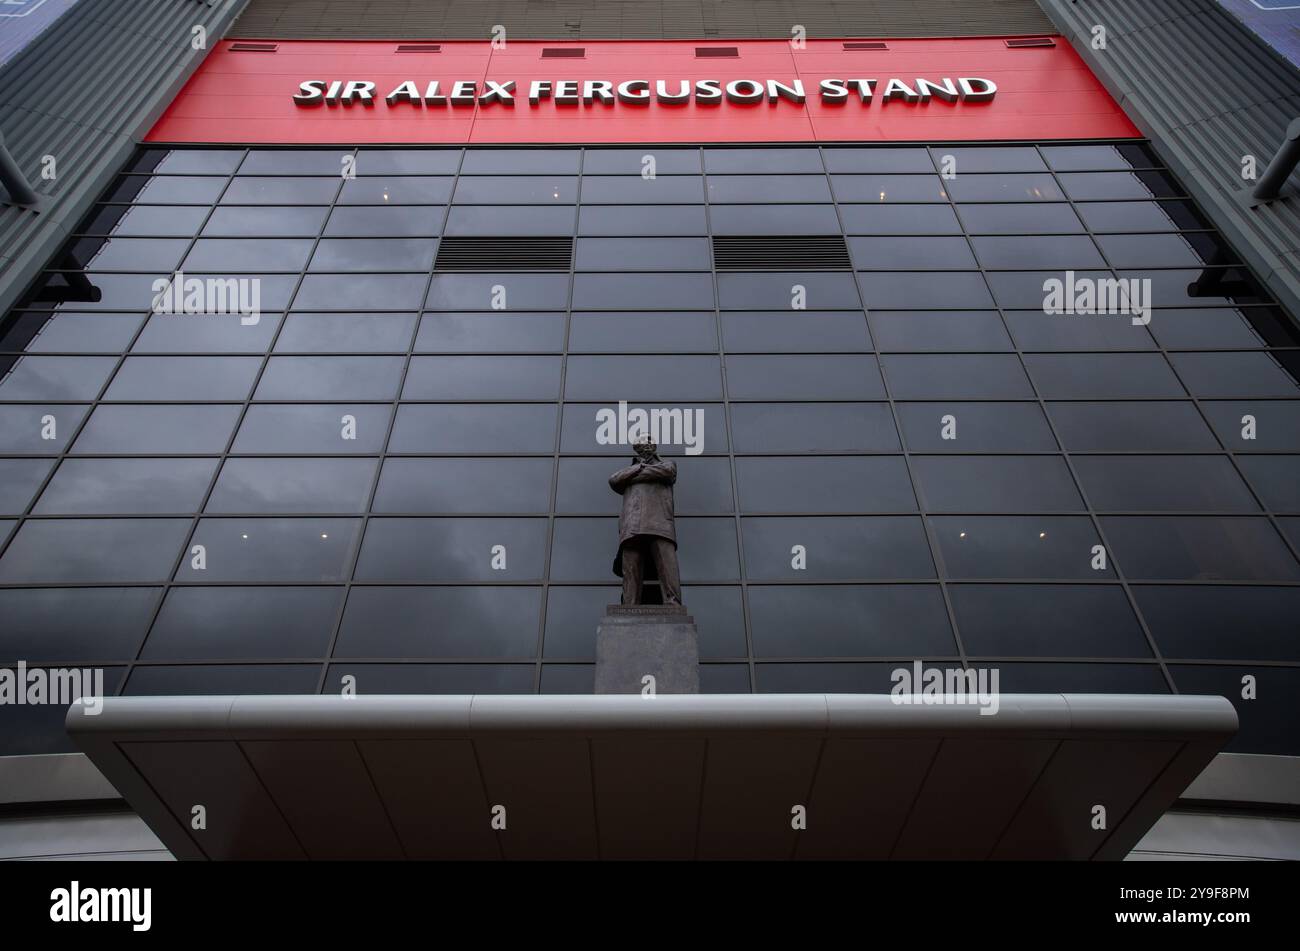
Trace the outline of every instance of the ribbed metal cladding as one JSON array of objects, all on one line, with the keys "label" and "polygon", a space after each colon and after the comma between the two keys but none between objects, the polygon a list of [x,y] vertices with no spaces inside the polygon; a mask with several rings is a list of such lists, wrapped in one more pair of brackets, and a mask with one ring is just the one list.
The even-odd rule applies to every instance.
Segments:
[{"label": "ribbed metal cladding", "polygon": [[[38,193],[49,200],[40,214],[0,203],[0,313],[8,308],[72,230],[148,129],[248,0],[133,0],[82,0],[0,70],[0,125],[12,153]],[[203,27],[207,34],[206,50],[193,49],[194,27]],[[41,178],[46,155],[54,157],[55,179]]]},{"label": "ribbed metal cladding", "polygon": [[851,264],[845,240],[842,235],[714,236],[712,240],[716,271],[816,271],[851,270]]},{"label": "ribbed metal cladding", "polygon": [[439,245],[434,270],[441,272],[517,272],[521,271],[566,272],[570,270],[572,260],[573,238],[562,237],[444,237]]},{"label": "ribbed metal cladding", "polygon": [[[1111,0],[1040,0],[1041,4],[1093,70],[1237,250],[1294,316],[1300,313],[1300,178],[1293,174],[1281,200],[1252,208],[1248,196],[1255,182],[1242,178],[1243,156],[1255,156],[1260,174],[1280,144],[1287,123],[1300,115],[1300,73],[1213,0],[1144,0],[1140,3]],[[1095,27],[1105,28],[1105,49],[1093,49]]]},{"label": "ribbed metal cladding", "polygon": [[789,38],[795,24],[803,26],[810,37],[955,36],[1043,33],[1053,28],[1034,0],[753,0],[536,0],[488,3],[483,0],[270,0],[252,0],[230,36],[264,38],[406,38],[483,39],[491,37],[494,25],[505,26],[508,37],[523,39],[558,39]]}]

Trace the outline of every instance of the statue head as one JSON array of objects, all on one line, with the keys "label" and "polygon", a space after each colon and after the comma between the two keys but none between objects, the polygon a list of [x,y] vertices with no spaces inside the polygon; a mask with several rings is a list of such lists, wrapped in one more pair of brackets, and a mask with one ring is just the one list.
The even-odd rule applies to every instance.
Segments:
[{"label": "statue head", "polygon": [[633,445],[634,457],[639,460],[644,461],[648,461],[657,457],[657,445],[647,436],[640,436]]}]

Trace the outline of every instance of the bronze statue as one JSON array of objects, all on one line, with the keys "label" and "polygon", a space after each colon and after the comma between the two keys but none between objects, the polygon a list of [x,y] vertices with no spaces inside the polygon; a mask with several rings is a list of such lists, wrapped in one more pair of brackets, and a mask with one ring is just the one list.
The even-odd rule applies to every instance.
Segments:
[{"label": "bronze statue", "polygon": [[643,604],[643,584],[647,559],[652,558],[665,605],[681,605],[681,594],[675,535],[673,489],[677,473],[675,462],[660,460],[655,443],[646,438],[634,444],[633,464],[614,473],[609,479],[610,488],[624,497],[619,524],[619,549],[613,564],[614,573],[623,579],[621,603],[625,605]]}]

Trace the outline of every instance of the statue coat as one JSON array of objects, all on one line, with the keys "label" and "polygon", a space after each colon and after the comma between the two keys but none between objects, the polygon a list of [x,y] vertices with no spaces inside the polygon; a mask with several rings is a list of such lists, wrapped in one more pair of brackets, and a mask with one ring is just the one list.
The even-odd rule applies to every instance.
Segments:
[{"label": "statue coat", "polygon": [[640,536],[653,536],[666,539],[676,544],[674,517],[673,485],[678,474],[675,462],[659,460],[651,463],[635,463],[614,473],[609,479],[610,488],[624,497],[619,524],[619,550],[615,555],[613,565],[615,575],[622,576],[621,555],[623,546]]}]

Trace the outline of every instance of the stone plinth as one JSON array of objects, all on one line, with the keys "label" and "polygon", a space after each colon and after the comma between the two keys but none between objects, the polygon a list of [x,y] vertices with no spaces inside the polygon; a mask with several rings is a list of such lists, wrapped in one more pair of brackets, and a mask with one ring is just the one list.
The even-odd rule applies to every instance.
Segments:
[{"label": "stone plinth", "polygon": [[655,694],[699,694],[699,664],[698,635],[694,619],[681,606],[659,605],[609,605],[597,631],[595,685],[595,694],[641,694],[646,691],[645,676],[653,676]]}]

